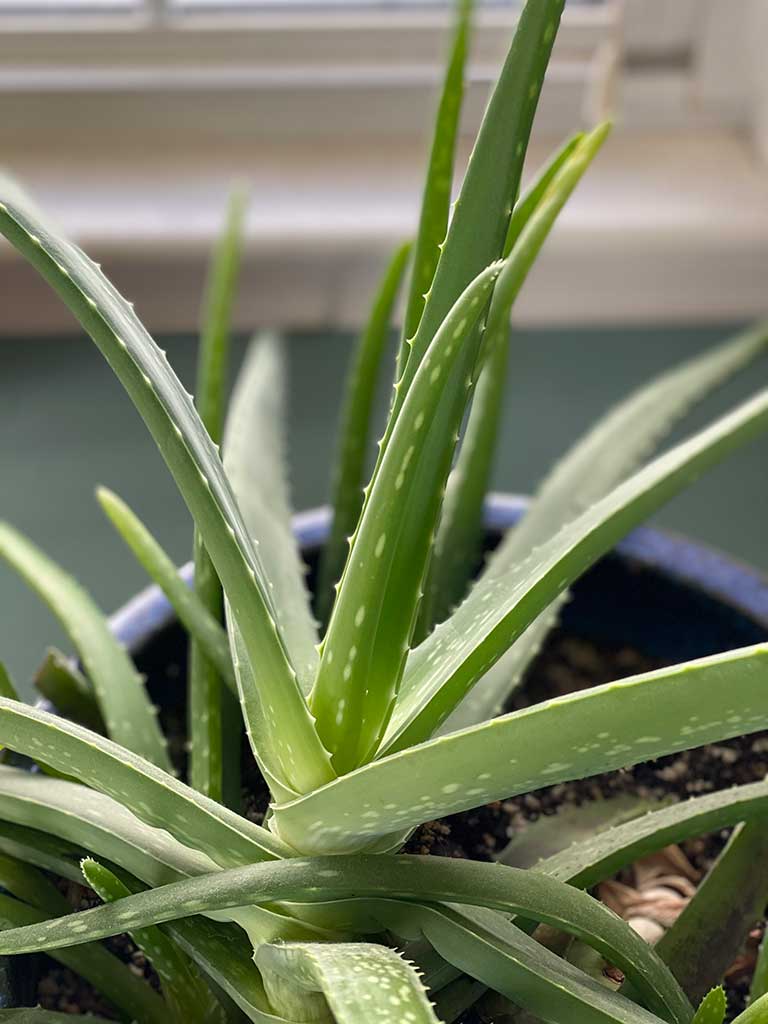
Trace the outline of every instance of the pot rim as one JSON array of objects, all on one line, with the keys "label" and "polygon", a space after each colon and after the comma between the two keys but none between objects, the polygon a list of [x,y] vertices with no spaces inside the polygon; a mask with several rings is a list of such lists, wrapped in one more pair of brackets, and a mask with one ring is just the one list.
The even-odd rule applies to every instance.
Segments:
[{"label": "pot rim", "polygon": [[[716,548],[671,531],[641,525],[627,535],[612,551],[615,555],[642,568],[653,570],[680,584],[704,593],[768,630],[768,576]],[[172,607],[158,585],[149,585],[120,607],[109,619],[114,635],[128,648],[132,649],[169,624],[176,617]],[[530,499],[522,495],[493,492],[486,497],[484,512],[485,527],[494,532],[502,532],[522,518]],[[294,532],[302,548],[319,546],[326,536],[331,514],[330,506],[320,506],[294,514],[292,520]],[[180,571],[187,582],[192,580],[192,563],[186,563]]]}]

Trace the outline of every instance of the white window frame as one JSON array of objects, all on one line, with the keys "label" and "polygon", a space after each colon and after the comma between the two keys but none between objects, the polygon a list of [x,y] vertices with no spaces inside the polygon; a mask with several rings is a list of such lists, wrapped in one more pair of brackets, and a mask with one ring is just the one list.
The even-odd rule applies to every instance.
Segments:
[{"label": "white window frame", "polygon": [[[447,9],[279,10],[194,11],[179,19],[157,6],[149,11],[43,19],[0,13],[0,115],[6,141],[4,160],[37,191],[68,231],[104,262],[157,330],[178,330],[192,327],[205,257],[216,231],[228,182],[239,175],[255,179],[250,260],[256,285],[245,302],[239,322],[285,325],[358,324],[386,249],[413,230],[427,125],[452,14]],[[768,257],[768,223],[760,206],[767,196],[753,162],[759,145],[768,152],[768,85],[760,89],[746,53],[764,4],[759,0],[618,0],[609,7],[566,12],[546,90],[533,157],[540,159],[559,137],[618,104],[621,114],[615,138],[567,211],[519,304],[519,316],[532,323],[750,316],[763,308],[764,279],[753,268]],[[487,7],[479,13],[469,78],[463,145],[465,154],[516,18],[511,9]],[[62,322],[59,306],[35,287],[6,248],[0,248],[0,268],[9,283],[0,334],[57,330]],[[634,216],[632,190],[646,181],[664,190],[664,203],[647,196],[641,220]],[[744,33],[723,33],[736,1],[748,12]],[[713,217],[728,179],[742,184],[728,193],[733,209]],[[682,150],[688,139],[698,154],[691,182]],[[671,169],[658,178],[658,152]]]}]

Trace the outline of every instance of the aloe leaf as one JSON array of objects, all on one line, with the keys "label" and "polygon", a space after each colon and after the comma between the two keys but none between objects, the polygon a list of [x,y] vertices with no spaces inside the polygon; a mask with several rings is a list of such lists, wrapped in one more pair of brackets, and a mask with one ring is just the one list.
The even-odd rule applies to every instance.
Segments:
[{"label": "aloe leaf", "polygon": [[352,943],[286,943],[262,946],[256,951],[255,961],[261,972],[271,1003],[277,1007],[285,1006],[285,1012],[300,1013],[310,1006],[317,1007],[318,1016],[328,1008],[337,1024],[357,1024],[362,1020],[374,1020],[383,1024],[440,1024],[415,971],[395,950],[376,944],[356,942]]},{"label": "aloe leaf", "polygon": [[88,594],[66,573],[30,541],[8,524],[0,523],[0,555],[45,602],[61,624],[79,653],[90,679],[109,734],[114,740],[168,772],[172,771],[164,739],[157,723],[156,713],[146,693],[143,680],[123,647],[111,634],[107,621]]},{"label": "aloe leaf", "polygon": [[[110,1002],[121,1010],[131,1019],[140,1020],[144,1024],[166,1024],[167,1011],[161,998],[148,984],[131,972],[130,968],[102,946],[95,943],[86,943],[74,949],[57,949],[49,954],[56,960],[93,984]],[[0,894],[0,929],[12,929],[51,922],[47,912],[28,905],[12,897]]]},{"label": "aloe leaf", "polygon": [[754,1002],[768,992],[768,940],[764,934],[760,944],[757,960],[754,971],[753,977],[750,985],[749,998],[750,1002]]},{"label": "aloe leaf", "polygon": [[535,868],[538,863],[575,843],[620,824],[634,819],[651,809],[651,800],[632,794],[624,794],[609,798],[592,800],[580,805],[564,805],[554,814],[540,816],[515,834],[496,859],[501,863],[522,868]]},{"label": "aloe leaf", "polygon": [[[76,878],[80,879],[79,862],[84,850],[101,860],[107,860],[152,886],[161,885],[185,877],[209,873],[217,868],[215,860],[177,840],[165,828],[148,826],[118,802],[103,794],[74,783],[44,777],[17,769],[0,767],[0,834],[11,823],[48,833],[80,848]],[[269,941],[285,938],[319,937],[321,930],[307,922],[301,923],[291,918],[284,908],[260,907],[239,911],[226,917],[242,925],[255,940]],[[51,853],[37,841],[38,856]]]},{"label": "aloe leaf", "polygon": [[369,319],[356,345],[347,379],[339,426],[336,457],[334,461],[331,504],[333,512],[328,537],[321,552],[316,590],[316,607],[321,620],[327,623],[335,594],[335,585],[341,575],[347,555],[349,539],[355,530],[363,503],[363,488],[367,446],[370,440],[372,412],[381,365],[390,329],[392,312],[410,254],[410,244],[404,244],[395,251],[387,267],[375,298]]},{"label": "aloe leaf", "polygon": [[[222,682],[235,687],[230,659],[212,658],[206,646],[192,632],[189,647],[187,717],[189,744],[188,776],[191,785],[207,796],[237,808],[240,801],[240,753],[241,725],[237,700],[222,691]],[[202,422],[215,445],[220,443],[226,407],[231,326],[244,244],[245,194],[237,189],[230,197],[225,227],[217,243],[208,273],[203,311],[196,380],[196,404]],[[194,592],[199,602],[218,625],[223,621],[224,608],[222,586],[200,532],[196,527],[193,540]]]},{"label": "aloe leaf", "polygon": [[397,378],[401,377],[408,354],[408,341],[416,334],[423,311],[426,297],[432,283],[448,227],[456,147],[463,99],[465,70],[470,42],[473,0],[461,0],[442,87],[423,192],[404,319],[401,344],[397,359]]},{"label": "aloe leaf", "polygon": [[764,864],[768,855],[768,828],[764,821],[752,821],[739,826],[682,913],[658,942],[656,948],[693,1002],[698,1003],[711,987],[719,983],[742,948],[750,929],[764,914],[768,900],[768,881],[763,871],[755,870],[755,865]]},{"label": "aloe leaf", "polygon": [[47,871],[72,881],[80,881],[79,862],[84,853],[81,848],[42,832],[6,821],[0,821],[0,851],[7,856]]},{"label": "aloe leaf", "polygon": [[[278,627],[290,653],[303,693],[309,692],[317,670],[317,633],[304,580],[305,571],[291,525],[291,511],[286,466],[285,421],[285,376],[284,351],[278,338],[272,335],[261,335],[251,343],[238,379],[228,415],[223,445],[224,467],[250,534],[258,540],[262,560],[271,583]],[[263,742],[271,742],[271,736],[266,735]]]},{"label": "aloe leaf", "polygon": [[[274,808],[274,826],[284,840],[307,852],[353,851],[379,837],[443,816],[538,788],[615,769],[688,748],[765,728],[768,718],[763,674],[768,666],[768,645],[757,645],[632,677],[546,702],[425,743],[364,766],[313,793]],[[553,735],[560,738],[556,748],[552,744]]]},{"label": "aloe leaf", "polygon": [[167,923],[161,927],[173,940],[220,988],[253,1024],[294,1024],[276,1013],[270,1005],[259,973],[253,963],[253,948],[239,928],[234,936],[230,927],[202,917],[194,917]]},{"label": "aloe leaf", "polygon": [[467,288],[441,326],[420,369],[376,475],[351,546],[322,649],[321,659],[311,703],[322,740],[334,756],[334,767],[341,773],[362,762],[377,746],[386,723],[405,662],[436,521],[458,429],[468,395],[467,375],[475,357],[466,344],[502,267],[496,263],[481,273]]},{"label": "aloe leaf", "polygon": [[733,1020],[732,1024],[764,1024],[768,1019],[768,996],[762,996],[736,1017]]},{"label": "aloe leaf", "polygon": [[691,1009],[671,974],[645,942],[627,924],[593,898],[575,888],[530,871],[494,865],[430,857],[366,855],[263,863],[177,883],[127,898],[117,908],[108,906],[73,915],[67,924],[58,921],[45,928],[26,928],[0,937],[0,951],[17,953],[52,948],[62,943],[101,937],[119,930],[135,928],[197,913],[270,900],[314,901],[355,897],[458,903],[489,908],[508,914],[521,913],[562,929],[583,939],[620,967],[650,1005],[674,1020],[689,1021]]},{"label": "aloe leaf", "polygon": [[489,480],[503,402],[509,347],[509,319],[512,305],[522,284],[558,214],[604,141],[608,128],[606,124],[588,136],[578,136],[569,142],[556,154],[526,197],[515,207],[505,245],[504,256],[511,256],[496,286],[483,339],[480,375],[456,465],[449,478],[421,612],[422,634],[426,634],[434,623],[440,621],[464,594],[469,574],[477,561],[482,533],[482,511]]},{"label": "aloe leaf", "polygon": [[[578,441],[543,482],[522,522],[509,532],[490,560],[490,571],[498,573],[510,570],[547,539],[592,502],[604,496],[646,458],[689,409],[768,348],[768,328],[764,323],[663,374],[630,395],[600,419],[584,438]],[[483,721],[498,714],[557,619],[564,596],[560,597],[530,625],[526,631],[467,695],[444,724],[441,731],[449,732]]]},{"label": "aloe leaf", "polygon": [[285,758],[273,766],[275,775],[287,775],[286,782],[303,792],[334,777],[328,758],[318,738],[276,624],[268,580],[255,547],[245,527],[215,449],[196,412],[191,399],[131,308],[84,253],[46,228],[16,187],[5,181],[0,186],[0,231],[54,288],[98,346],[146,422],[190,510],[238,618],[265,702],[275,706],[282,736],[298,754],[293,760]]},{"label": "aloe leaf", "polygon": [[692,1024],[723,1024],[727,1007],[725,991],[719,986],[709,991],[699,1005],[693,1020]]},{"label": "aloe leaf", "polygon": [[0,696],[15,700],[19,700],[18,691],[5,665],[0,661]]},{"label": "aloe leaf", "polygon": [[[402,924],[415,923],[439,953],[463,971],[534,1015],[536,1020],[556,1024],[660,1024],[660,1018],[595,981],[528,936],[498,914],[470,908],[413,906],[389,903],[389,924],[395,929]],[[661,1019],[670,1020],[670,1014]]]},{"label": "aloe leaf", "polygon": [[438,627],[410,656],[400,695],[382,750],[389,752],[423,739],[426,729],[434,730],[478,680],[530,624],[575,579],[632,528],[732,450],[759,434],[768,424],[768,390],[763,391],[683,443],[654,460],[565,527],[510,572],[487,570],[452,616]]},{"label": "aloe leaf", "polygon": [[[149,576],[163,591],[184,627],[194,637],[232,691],[236,694],[236,687],[226,631],[211,613],[198,595],[188,587],[171,559],[139,518],[121,498],[105,487],[97,489],[98,501],[113,525]],[[54,700],[58,710],[67,711]]]},{"label": "aloe leaf", "polygon": [[0,698],[0,741],[18,752],[34,757],[44,751],[46,760],[52,767],[75,777],[94,789],[111,797],[148,824],[171,831],[175,838],[197,850],[207,853],[221,866],[266,858],[290,855],[291,851],[268,831],[203,796],[166,773],[109,740],[46,712]]},{"label": "aloe leaf", "polygon": [[518,192],[524,158],[541,87],[565,0],[531,0],[522,10],[511,46],[487,108],[473,150],[416,333],[412,338],[399,387],[395,394],[385,441],[385,448],[404,401],[429,346],[449,312],[469,283],[488,265],[502,255],[512,207]]},{"label": "aloe leaf", "polygon": [[[19,769],[1,767],[0,772],[0,815],[5,829],[9,823],[36,830],[40,833],[88,850],[119,865],[150,884],[157,885],[176,880],[189,874],[201,874],[215,870],[216,862],[209,857],[182,844],[163,829],[146,825],[115,800],[79,784],[45,777]],[[80,877],[78,856],[76,875]]]},{"label": "aloe leaf", "polygon": [[105,733],[104,722],[92,688],[87,680],[79,670],[74,660],[55,648],[49,648],[43,662],[34,675],[34,685],[38,692],[50,702],[60,714],[94,731]]},{"label": "aloe leaf", "polygon": [[768,783],[763,781],[734,787],[703,796],[691,798],[669,807],[651,812],[629,822],[601,832],[589,839],[580,841],[539,863],[535,869],[583,888],[591,888],[599,882],[611,877],[624,867],[671,844],[736,825],[743,821],[758,820],[768,813]]},{"label": "aloe leaf", "polygon": [[[151,926],[143,929],[136,929],[131,934],[134,941],[150,961],[160,980],[162,992],[169,1009],[169,1016],[179,1024],[213,1024],[224,1020],[221,1007],[217,1005],[211,991],[190,963],[188,959],[163,932],[160,928]],[[87,857],[81,865],[85,881],[105,903],[112,903],[131,895],[131,891],[109,868]]]}]

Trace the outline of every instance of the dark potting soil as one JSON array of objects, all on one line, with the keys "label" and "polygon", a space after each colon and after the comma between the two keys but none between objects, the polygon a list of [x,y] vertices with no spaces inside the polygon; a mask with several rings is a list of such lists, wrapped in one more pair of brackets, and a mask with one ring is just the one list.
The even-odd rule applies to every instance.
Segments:
[{"label": "dark potting soil", "polygon": [[[650,801],[673,797],[682,799],[739,784],[762,780],[768,771],[768,734],[761,733],[677,754],[631,768],[558,785],[426,824],[416,831],[405,847],[407,852],[492,861],[512,837],[543,815],[552,815],[562,807],[625,794],[636,794]],[[529,670],[524,685],[510,703],[510,710],[525,707],[537,702],[656,668],[662,665],[631,649],[607,650],[583,639],[556,631]],[[110,1019],[118,1019],[91,987],[69,971],[55,965],[42,976],[37,995],[43,1007],[70,1013],[93,1012]],[[729,1020],[744,1008],[757,950],[764,924],[757,921],[727,979]],[[269,795],[246,745],[243,758],[243,801],[246,815],[256,822],[263,820]],[[703,874],[709,868],[727,840],[728,830],[687,842],[682,848],[693,866]],[[154,984],[158,983],[148,963],[126,935],[109,940],[111,949]],[[183,715],[172,708],[161,713],[175,760],[183,768]],[[74,898],[80,901],[98,901],[90,891],[77,886]],[[470,1010],[462,1024],[486,1024],[481,1015]]]}]

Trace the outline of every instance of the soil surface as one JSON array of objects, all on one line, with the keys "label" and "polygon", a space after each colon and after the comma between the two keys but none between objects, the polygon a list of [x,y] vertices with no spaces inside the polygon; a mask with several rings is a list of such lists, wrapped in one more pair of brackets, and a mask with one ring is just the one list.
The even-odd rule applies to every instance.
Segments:
[{"label": "soil surface", "polygon": [[[552,815],[565,805],[580,805],[591,800],[634,793],[651,801],[692,796],[764,778],[768,770],[768,734],[760,733],[714,745],[703,747],[627,769],[551,787],[426,824],[413,835],[405,848],[408,852],[491,861],[501,852],[512,837],[543,815]],[[606,650],[575,636],[554,632],[541,655],[533,663],[523,686],[510,705],[510,709],[526,707],[533,703],[661,666],[632,649]],[[69,971],[54,965],[42,975],[38,988],[39,1002],[46,1008],[71,1013],[92,1011],[110,1019],[118,1019],[92,988]],[[757,921],[727,979],[729,1020],[743,1009],[764,923]],[[267,791],[248,750],[243,756],[243,793],[245,812],[253,821],[261,821],[267,806]],[[727,840],[728,831],[689,841],[682,848],[692,865],[703,874],[709,868]],[[126,935],[110,940],[110,947],[136,971],[158,984],[149,965]],[[89,890],[68,885],[73,906],[91,905],[96,899]],[[163,714],[170,735],[182,736],[183,720],[176,711]],[[487,1024],[488,1018],[473,1010],[465,1016],[463,1024]],[[183,741],[170,744],[181,767],[183,760]]]}]

